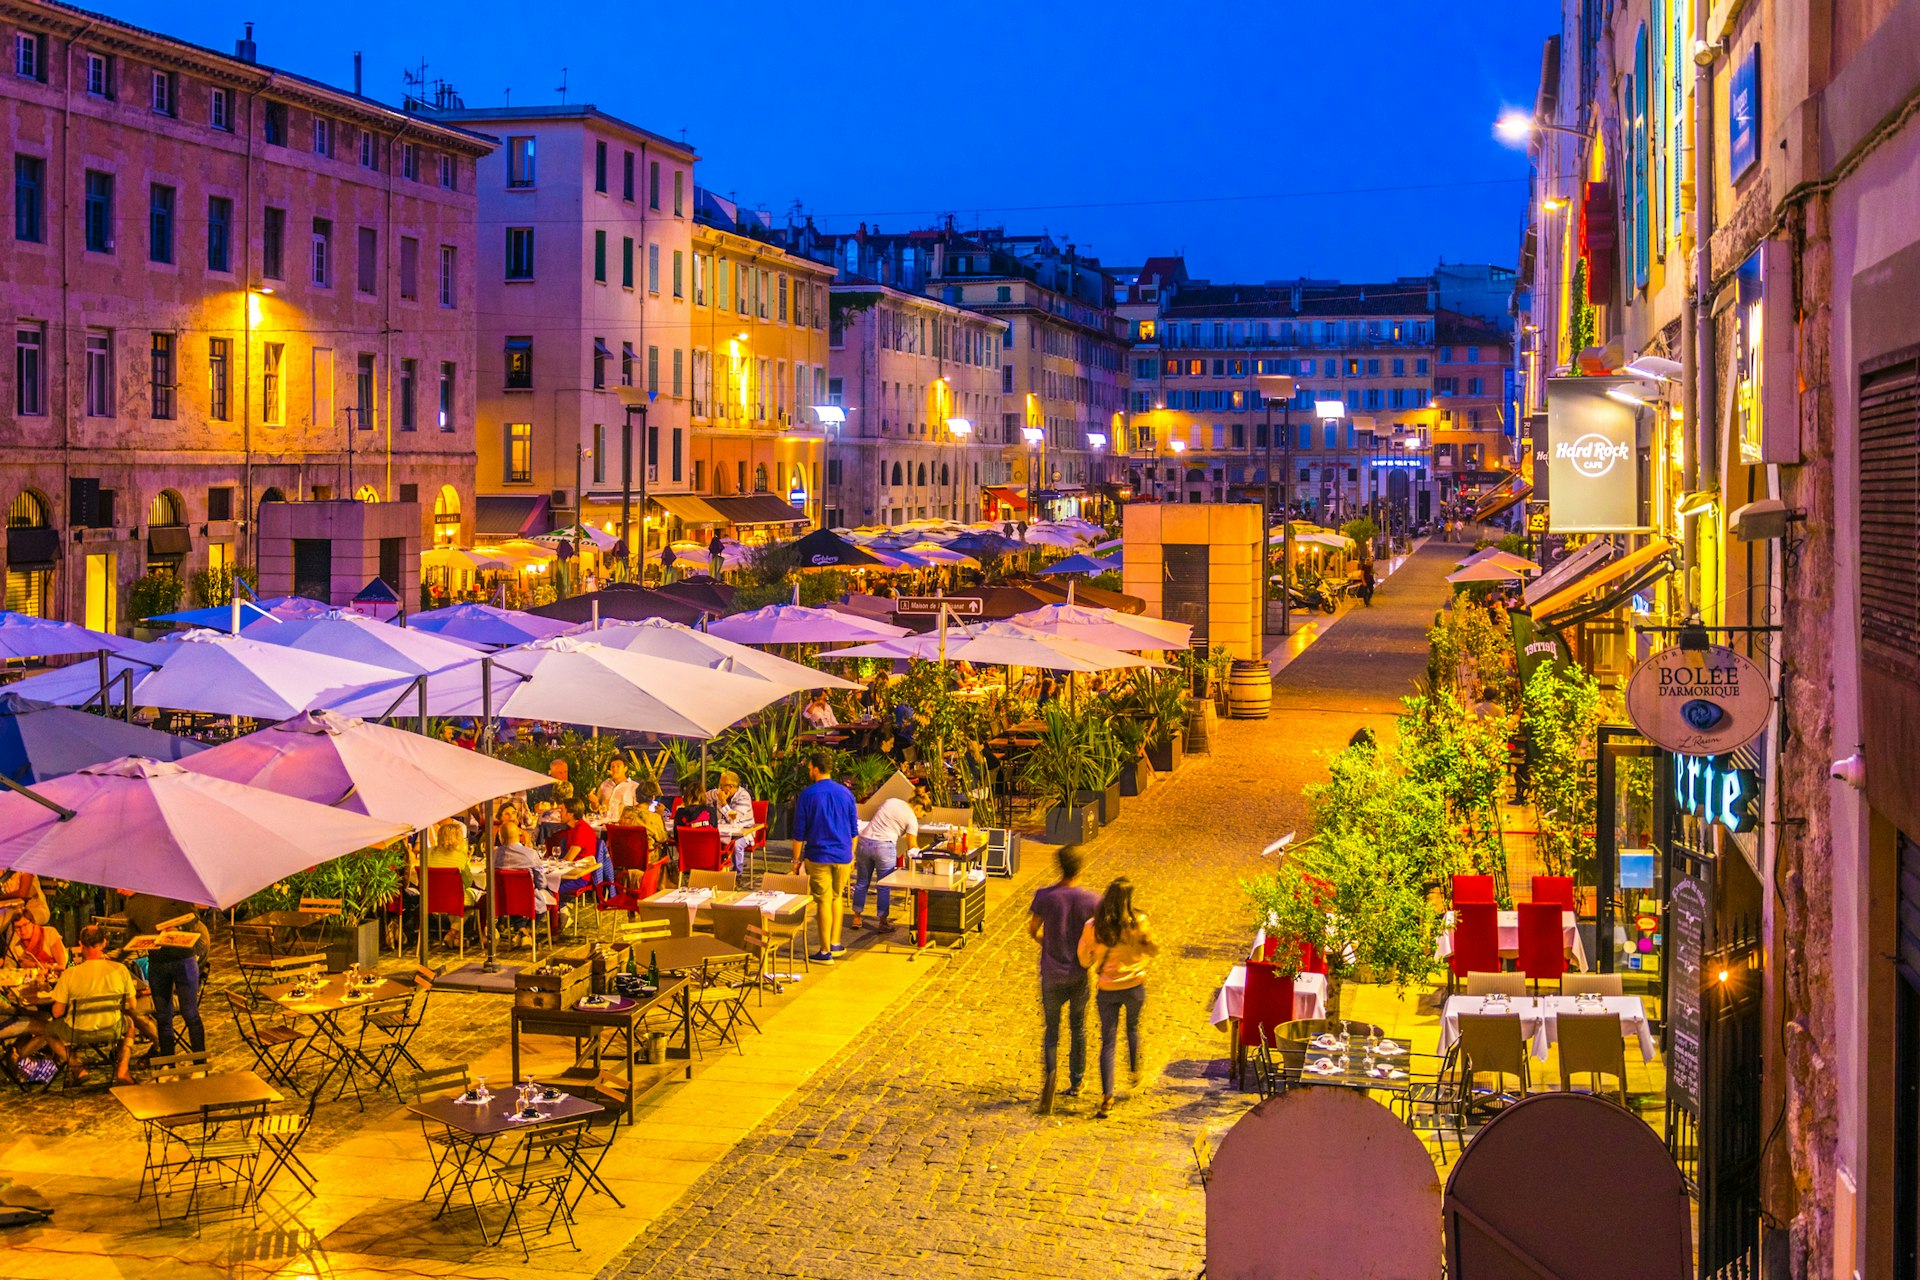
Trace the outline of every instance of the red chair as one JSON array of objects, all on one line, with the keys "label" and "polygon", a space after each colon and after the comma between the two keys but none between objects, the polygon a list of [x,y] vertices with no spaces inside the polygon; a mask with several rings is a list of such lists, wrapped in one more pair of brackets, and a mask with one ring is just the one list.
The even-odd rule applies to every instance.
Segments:
[{"label": "red chair", "polygon": [[1237,1041],[1235,1047],[1235,1077],[1237,1086],[1243,1081],[1245,1054],[1248,1047],[1273,1046],[1277,1043],[1275,1032],[1278,1027],[1294,1020],[1294,992],[1291,978],[1280,973],[1274,964],[1250,960],[1245,967],[1246,979]]},{"label": "red chair", "polygon": [[610,857],[617,875],[628,870],[644,871],[652,857],[651,839],[647,828],[640,825],[609,824],[604,831]]},{"label": "red chair", "polygon": [[463,876],[457,867],[428,867],[426,871],[427,883],[427,907],[430,919],[435,916],[447,916],[459,921],[459,956],[464,957],[465,922],[468,913]]},{"label": "red chair", "polygon": [[1556,903],[1564,911],[1575,911],[1574,881],[1572,876],[1534,875],[1531,879],[1531,896],[1534,903]]},{"label": "red chair", "polygon": [[1518,905],[1518,968],[1533,982],[1536,993],[1541,979],[1560,981],[1566,970],[1566,948],[1563,909],[1558,902],[1531,902]]},{"label": "red chair", "polygon": [[681,872],[723,870],[721,837],[717,827],[683,827],[677,829],[676,834]]},{"label": "red chair", "polygon": [[1449,967],[1452,978],[1460,979],[1470,972],[1499,972],[1502,968],[1499,940],[1498,909],[1492,901],[1460,904],[1455,906]]},{"label": "red chair", "polygon": [[529,919],[533,961],[537,961],[538,932],[542,919],[546,921],[551,947],[554,937],[554,914],[541,913],[531,871],[525,868],[499,868],[494,871],[495,912],[496,918],[515,917]]},{"label": "red chair", "polygon": [[1455,875],[1452,879],[1451,904],[1456,907],[1466,904],[1492,904],[1496,902],[1492,875]]},{"label": "red chair", "polygon": [[751,801],[753,817],[756,827],[752,849],[760,852],[766,848],[770,821],[770,803],[765,801]]},{"label": "red chair", "polygon": [[1329,971],[1325,955],[1316,947],[1311,944],[1303,942],[1300,947],[1300,973],[1327,975]]}]

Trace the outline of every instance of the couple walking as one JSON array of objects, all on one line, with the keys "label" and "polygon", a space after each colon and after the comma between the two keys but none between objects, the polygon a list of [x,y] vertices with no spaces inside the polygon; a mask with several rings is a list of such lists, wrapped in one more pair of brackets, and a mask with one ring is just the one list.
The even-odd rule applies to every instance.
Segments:
[{"label": "couple walking", "polygon": [[1124,1018],[1131,1086],[1138,1087],[1142,1072],[1139,1022],[1146,998],[1145,978],[1148,962],[1159,950],[1149,931],[1145,914],[1134,910],[1132,885],[1124,877],[1115,879],[1100,897],[1077,883],[1084,857],[1070,846],[1058,851],[1061,880],[1035,893],[1027,931],[1040,945],[1041,996],[1044,1021],[1044,1074],[1039,1113],[1051,1114],[1056,1091],[1061,1015],[1066,1012],[1069,1030],[1069,1080],[1063,1096],[1078,1095],[1087,1057],[1085,1019],[1089,971],[1097,989],[1095,1000],[1101,1031],[1100,1065],[1102,1097],[1097,1116],[1108,1117],[1115,1099],[1115,1060],[1121,1023]]}]

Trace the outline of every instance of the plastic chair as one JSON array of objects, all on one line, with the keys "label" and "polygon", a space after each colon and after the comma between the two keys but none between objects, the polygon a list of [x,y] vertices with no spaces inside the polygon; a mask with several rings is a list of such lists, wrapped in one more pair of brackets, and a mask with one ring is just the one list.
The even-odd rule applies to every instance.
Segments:
[{"label": "plastic chair", "polygon": [[[1573,1092],[1573,1076],[1587,1074],[1592,1092],[1597,1096],[1613,1096],[1624,1108],[1627,1104],[1624,1040],[1619,1016],[1611,1012],[1580,1014],[1562,1012],[1556,1018],[1556,1035],[1562,1091]],[[1600,1076],[1609,1076],[1618,1080],[1618,1089],[1602,1087]]]},{"label": "plastic chair", "polygon": [[752,847],[755,852],[766,850],[770,817],[770,803],[766,801],[752,801],[753,819],[756,825]]},{"label": "plastic chair", "polygon": [[720,832],[715,827],[682,827],[676,833],[681,871],[719,871],[725,866],[730,871],[731,862],[723,863]]},{"label": "plastic chair", "polygon": [[1463,903],[1455,908],[1449,969],[1455,980],[1474,972],[1499,972],[1502,967],[1499,945],[1498,911],[1493,901]]},{"label": "plastic chair", "polygon": [[1531,898],[1534,903],[1556,903],[1564,911],[1575,911],[1574,878],[1569,876],[1534,875],[1531,879]]},{"label": "plastic chair", "polygon": [[1495,904],[1494,879],[1491,875],[1457,875],[1452,876],[1451,904],[1455,907],[1470,903],[1481,904]]},{"label": "plastic chair", "polygon": [[1250,961],[1245,965],[1245,984],[1240,1022],[1238,1045],[1236,1049],[1237,1083],[1244,1074],[1244,1051],[1248,1045],[1271,1047],[1275,1044],[1275,1029],[1294,1021],[1294,984],[1271,963]]},{"label": "plastic chair", "polygon": [[1529,902],[1518,906],[1518,965],[1520,972],[1533,982],[1536,992],[1541,979],[1561,980],[1567,968],[1563,908],[1556,902]]},{"label": "plastic chair", "polygon": [[1603,996],[1616,997],[1624,995],[1622,976],[1617,973],[1582,973],[1568,972],[1561,979],[1561,995],[1574,996],[1582,994],[1597,994]]},{"label": "plastic chair", "polygon": [[695,870],[688,873],[688,887],[696,889],[706,888],[722,892],[732,892],[738,889],[738,877],[731,869],[710,871]]},{"label": "plastic chair", "polygon": [[[1523,1100],[1528,1094],[1530,1083],[1527,1040],[1518,1014],[1462,1014],[1457,1015],[1460,1050],[1465,1059],[1464,1080],[1470,1109],[1487,1111],[1494,1102],[1506,1103],[1509,1099],[1504,1090],[1504,1076],[1514,1076],[1518,1082],[1518,1097]],[[1480,1075],[1494,1076],[1492,1091],[1483,1097],[1475,1099],[1474,1088]]]},{"label": "plastic chair", "polygon": [[617,874],[628,870],[644,871],[652,859],[651,839],[647,827],[639,825],[609,824],[604,831],[610,858]]},{"label": "plastic chair", "polygon": [[499,868],[494,873],[495,910],[497,918],[518,917],[528,919],[533,961],[537,961],[538,933],[542,919],[546,921],[550,946],[554,943],[553,917],[540,911],[531,871],[524,868]]},{"label": "plastic chair", "polygon": [[1513,998],[1524,998],[1526,994],[1526,975],[1522,973],[1492,972],[1473,971],[1465,975],[1465,994],[1472,997],[1503,994]]},{"label": "plastic chair", "polygon": [[429,918],[436,916],[447,916],[459,921],[458,936],[458,953],[464,959],[465,922],[468,910],[465,894],[465,881],[458,868],[442,867],[427,867],[426,874]]}]

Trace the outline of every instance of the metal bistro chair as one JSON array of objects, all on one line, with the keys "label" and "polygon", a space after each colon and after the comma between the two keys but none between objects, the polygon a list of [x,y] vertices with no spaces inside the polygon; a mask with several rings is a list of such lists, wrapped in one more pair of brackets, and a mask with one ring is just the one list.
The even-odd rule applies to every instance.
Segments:
[{"label": "metal bistro chair", "polygon": [[798,964],[803,970],[810,970],[809,922],[812,918],[812,903],[809,879],[805,874],[789,873],[767,873],[761,877],[760,888],[799,897],[799,905],[766,918],[765,927],[776,944],[786,948],[789,966]]},{"label": "metal bistro chair", "polygon": [[166,1131],[184,1148],[180,1158],[171,1164],[164,1183],[156,1177],[156,1225],[165,1225],[165,1198],[183,1189],[187,1200],[180,1218],[193,1218],[197,1230],[206,1218],[205,1196],[223,1190],[233,1192],[235,1213],[245,1210],[251,1220],[257,1210],[257,1171],[262,1145],[259,1129],[266,1112],[265,1102],[207,1103],[200,1108],[197,1124],[190,1122]]},{"label": "metal bistro chair", "polygon": [[523,1260],[530,1260],[525,1229],[521,1222],[521,1208],[545,1203],[552,1205],[544,1231],[549,1234],[556,1220],[564,1225],[569,1243],[577,1251],[579,1247],[572,1234],[573,1215],[567,1192],[580,1160],[580,1146],[588,1128],[585,1118],[558,1123],[529,1131],[498,1176],[504,1189],[507,1214],[496,1243],[503,1242],[508,1228],[516,1230],[523,1252]]},{"label": "metal bistro chair", "polygon": [[700,1050],[703,1032],[712,1032],[716,1049],[732,1042],[738,1053],[744,1055],[738,1028],[742,1018],[758,1032],[757,1023],[745,1008],[748,989],[759,984],[749,970],[752,956],[743,955],[707,959],[690,977],[695,984],[690,1003],[690,1015],[694,1024],[692,1037],[696,1048]]},{"label": "metal bistro chair", "polygon": [[331,940],[339,923],[344,904],[342,899],[301,897],[298,909],[304,913],[315,914],[322,917],[301,929],[303,943],[310,945],[322,945]]},{"label": "metal bistro chair", "polygon": [[304,1110],[275,1112],[265,1115],[260,1122],[258,1130],[261,1141],[270,1156],[266,1170],[259,1179],[259,1191],[269,1191],[277,1174],[284,1169],[296,1180],[309,1196],[315,1193],[318,1178],[299,1157],[296,1149],[310,1130],[320,1094],[316,1089],[309,1097]]},{"label": "metal bistro chair", "polygon": [[77,998],[69,1003],[64,1021],[68,1029],[86,1020],[105,1019],[100,1025],[77,1030],[69,1029],[61,1032],[61,1039],[69,1051],[76,1066],[83,1057],[91,1058],[96,1066],[109,1071],[113,1068],[120,1043],[129,1031],[122,998],[114,995]]},{"label": "metal bistro chair", "polygon": [[1461,1046],[1456,1042],[1438,1062],[1432,1077],[1416,1075],[1409,1061],[1409,1080],[1407,1088],[1391,1100],[1407,1127],[1415,1132],[1433,1132],[1439,1144],[1442,1159],[1446,1159],[1446,1134],[1452,1133],[1461,1150],[1465,1148],[1467,1129],[1466,1109],[1467,1095],[1463,1077]]},{"label": "metal bistro chair", "polygon": [[770,979],[770,960],[771,940],[763,924],[763,917],[758,907],[717,904],[710,908],[713,934],[716,939],[738,948],[748,954],[754,976],[754,985],[761,993],[762,1004],[765,986]]},{"label": "metal bistro chair", "polygon": [[389,1056],[380,1075],[383,1084],[402,1059],[416,1071],[423,1070],[423,1066],[410,1051],[410,1043],[424,1022],[428,1005],[431,999],[438,971],[428,966],[416,966],[414,972],[414,989],[407,1001],[369,1010],[363,1025],[378,1030],[391,1039],[385,1048]]},{"label": "metal bistro chair", "polygon": [[[468,1157],[474,1141],[469,1134],[419,1115],[421,1128],[431,1161],[430,1184],[420,1199],[423,1203],[437,1190],[443,1192],[439,1213],[444,1211],[454,1191],[487,1173],[470,1172]],[[464,1094],[471,1088],[472,1078],[466,1066],[451,1065],[422,1070],[411,1078],[410,1087],[414,1103],[457,1094]]]},{"label": "metal bistro chair", "polygon": [[667,927],[669,937],[682,938],[691,936],[690,914],[685,905],[674,903],[643,903],[635,906],[633,913],[634,918],[623,931],[623,935],[635,926],[652,922],[664,923]]},{"label": "metal bistro chair", "polygon": [[312,1041],[309,1034],[291,1025],[281,1024],[261,1025],[254,1006],[236,991],[228,990],[225,996],[240,1038],[254,1056],[256,1066],[269,1081],[302,1093],[296,1079],[296,1067]]}]

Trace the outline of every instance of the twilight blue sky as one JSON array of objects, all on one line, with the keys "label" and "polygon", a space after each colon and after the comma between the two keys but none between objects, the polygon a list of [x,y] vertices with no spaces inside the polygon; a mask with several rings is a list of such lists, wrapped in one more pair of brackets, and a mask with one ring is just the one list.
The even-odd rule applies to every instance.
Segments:
[{"label": "twilight blue sky", "polygon": [[1238,0],[1182,6],[1131,0],[1026,0],[1014,6],[919,5],[896,0],[853,0],[796,6],[768,0],[621,6],[422,0],[269,7],[239,0],[94,0],[109,15],[226,51],[251,18],[262,61],[348,87],[354,50],[365,52],[367,93],[397,103],[407,66],[450,81],[471,105],[553,103],[565,69],[568,96],[698,147],[701,184],[780,214],[797,201],[828,229],[849,229],[862,218],[889,230],[930,224],[942,214],[1056,233],[1116,266],[1183,251],[1193,275],[1220,281],[1309,275],[1378,278],[1428,271],[1437,260],[1514,262],[1526,170],[1524,156],[1497,143],[1489,126],[1503,104],[1532,104],[1544,38],[1558,26],[1555,0]]}]

